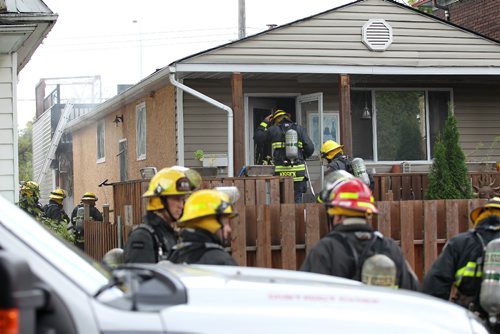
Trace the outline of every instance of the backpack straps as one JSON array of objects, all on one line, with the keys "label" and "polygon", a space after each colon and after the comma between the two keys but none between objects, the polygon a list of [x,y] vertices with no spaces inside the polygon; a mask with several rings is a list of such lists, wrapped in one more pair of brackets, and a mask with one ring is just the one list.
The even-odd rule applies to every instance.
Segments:
[{"label": "backpack straps", "polygon": [[184,242],[177,245],[173,248],[168,260],[175,263],[197,263],[205,253],[205,250],[213,249],[217,249],[224,250],[224,247],[218,244],[209,242],[201,243],[203,242]]},{"label": "backpack straps", "polygon": [[168,250],[164,248],[164,246],[154,229],[154,228],[147,224],[141,224],[136,227],[135,227],[133,231],[140,230],[144,230],[148,232],[151,236],[153,240],[153,249],[156,249],[155,254],[155,261],[158,262],[162,260],[166,260],[168,256]]},{"label": "backpack straps", "polygon": [[353,258],[355,269],[354,275],[351,275],[350,279],[361,281],[361,275],[362,267],[364,262],[368,256],[370,250],[374,250],[376,254],[377,253],[381,253],[382,243],[378,243],[377,247],[374,247],[378,239],[383,240],[383,236],[380,232],[376,231],[372,232],[372,237],[368,243],[364,247],[361,253],[359,255],[352,242],[348,237],[346,232],[332,231],[327,236],[336,238],[341,241],[344,246],[351,254]]}]

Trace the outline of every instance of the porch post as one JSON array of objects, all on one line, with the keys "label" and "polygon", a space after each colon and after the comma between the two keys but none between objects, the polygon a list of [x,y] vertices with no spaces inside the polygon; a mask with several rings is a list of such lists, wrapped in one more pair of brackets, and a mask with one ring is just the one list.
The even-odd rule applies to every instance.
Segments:
[{"label": "porch post", "polygon": [[352,137],[351,114],[350,89],[350,76],[347,74],[339,74],[339,105],[340,127],[340,144],[344,145],[344,152],[349,155],[352,155]]},{"label": "porch post", "polygon": [[234,168],[234,175],[238,176],[240,171],[244,164],[245,160],[245,153],[244,136],[245,132],[244,121],[244,105],[242,77],[241,73],[233,73],[231,77],[232,99],[232,107],[234,118],[233,128],[234,138],[233,156]]}]

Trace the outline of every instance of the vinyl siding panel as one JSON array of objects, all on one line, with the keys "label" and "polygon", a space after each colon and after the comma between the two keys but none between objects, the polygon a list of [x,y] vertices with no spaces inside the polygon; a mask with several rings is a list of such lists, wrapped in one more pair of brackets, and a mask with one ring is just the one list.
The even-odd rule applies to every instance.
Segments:
[{"label": "vinyl siding panel", "polygon": [[[302,65],[372,66],[443,67],[456,66],[479,67],[493,66],[500,67],[500,45],[472,33],[407,8],[401,7],[383,0],[367,0],[333,10],[265,32],[182,61],[182,63],[202,64],[207,63],[221,64]],[[372,18],[383,19],[393,28],[393,42],[385,52],[370,51],[362,42],[362,26]]]},{"label": "vinyl siding panel", "polygon": [[484,86],[464,88],[457,88],[454,90],[455,102],[455,113],[460,134],[460,143],[469,161],[500,161],[500,95],[498,94],[500,87],[493,85],[488,86]]},{"label": "vinyl siding panel", "polygon": [[17,189],[18,178],[17,157],[17,125],[15,121],[16,117],[15,108],[15,82],[17,82],[15,55],[0,55],[0,194],[9,200],[13,202],[17,201],[18,194]]}]

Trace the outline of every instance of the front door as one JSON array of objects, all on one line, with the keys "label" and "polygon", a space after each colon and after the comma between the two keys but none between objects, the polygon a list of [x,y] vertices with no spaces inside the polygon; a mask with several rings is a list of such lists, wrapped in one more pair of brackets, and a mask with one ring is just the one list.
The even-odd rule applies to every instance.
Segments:
[{"label": "front door", "polygon": [[[321,189],[323,184],[323,166],[320,159],[320,148],[324,138],[326,129],[328,126],[328,134],[330,130],[328,125],[324,123],[323,106],[323,93],[313,93],[297,97],[297,122],[302,125],[312,141],[314,145],[314,152],[312,156],[306,160],[306,175],[309,179],[310,185],[308,193],[313,196],[317,195]],[[315,199],[310,199],[306,201],[312,201]],[[313,191],[310,190],[312,185]]]},{"label": "front door", "polygon": [[269,115],[273,113],[276,108],[282,109],[291,114],[293,120],[295,120],[296,113],[295,110],[295,98],[285,97],[249,97],[248,104],[250,127],[248,132],[249,136],[249,144],[248,151],[250,157],[247,162],[248,165],[262,165],[266,161],[270,161],[271,157],[271,145],[259,145],[255,144],[253,137],[255,130],[264,119]]}]

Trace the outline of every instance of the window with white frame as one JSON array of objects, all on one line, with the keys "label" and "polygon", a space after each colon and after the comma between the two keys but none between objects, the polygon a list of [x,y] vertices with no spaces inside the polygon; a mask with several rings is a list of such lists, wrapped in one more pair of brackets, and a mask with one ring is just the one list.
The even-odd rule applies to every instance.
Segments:
[{"label": "window with white frame", "polygon": [[96,134],[97,150],[97,162],[104,162],[105,160],[105,125],[104,120],[101,120],[97,122]]},{"label": "window with white frame", "polygon": [[146,107],[144,101],[136,106],[136,150],[137,160],[142,160],[146,159]]},{"label": "window with white frame", "polygon": [[430,161],[433,157],[433,146],[444,125],[451,100],[451,90],[417,89],[375,89],[371,90],[351,90],[352,131],[353,145],[353,155],[376,162],[409,161]]}]

